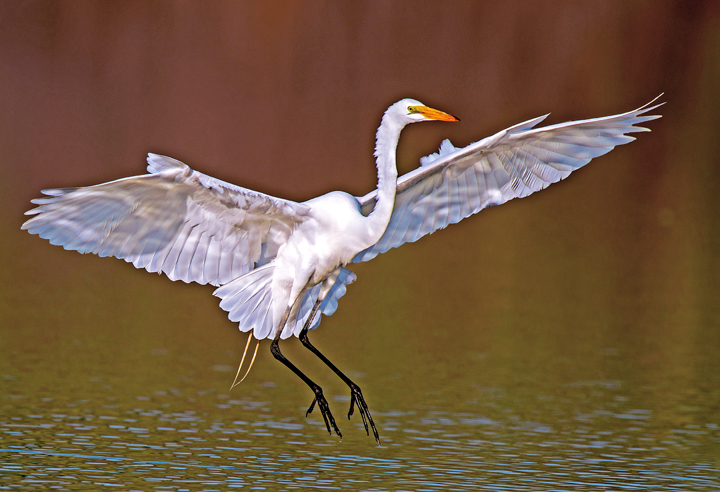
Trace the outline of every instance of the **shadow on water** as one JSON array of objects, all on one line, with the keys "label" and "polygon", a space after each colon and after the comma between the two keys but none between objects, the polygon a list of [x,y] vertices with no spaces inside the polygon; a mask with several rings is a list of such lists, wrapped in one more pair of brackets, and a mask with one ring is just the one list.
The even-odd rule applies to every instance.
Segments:
[{"label": "shadow on water", "polygon": [[[714,2],[614,2],[576,4],[509,1],[491,9],[480,2],[361,4],[322,10],[313,4],[153,4],[48,4],[10,1],[0,5],[0,161],[4,177],[0,186],[0,490],[49,489],[193,490],[322,488],[376,490],[720,490],[720,280],[719,147],[720,14]],[[462,117],[463,125],[407,130],[398,151],[405,172],[447,135],[460,145],[554,108],[550,123],[632,109],[663,91],[668,102],[653,129],[544,192],[488,210],[451,228],[352,268],[359,275],[335,314],[311,335],[315,344],[361,385],[383,440],[380,448],[366,435],[358,415],[347,421],[348,389],[293,339],[282,350],[323,387],[344,437],[328,436],[318,412],[304,416],[312,394],[262,346],[252,373],[240,387],[228,390],[246,340],[218,307],[210,287],[174,283],[121,262],[63,251],[19,230],[23,213],[41,188],[99,182],[141,172],[143,152],[162,151],[187,160],[206,173],[288,198],[303,199],[338,187],[362,195],[373,186],[372,137],[381,109],[400,96],[412,96]]]}]

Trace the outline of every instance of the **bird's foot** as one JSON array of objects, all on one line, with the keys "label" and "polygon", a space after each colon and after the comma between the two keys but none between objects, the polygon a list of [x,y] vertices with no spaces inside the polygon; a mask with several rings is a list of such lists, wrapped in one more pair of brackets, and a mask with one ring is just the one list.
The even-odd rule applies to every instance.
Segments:
[{"label": "bird's foot", "polygon": [[306,413],[306,418],[313,410],[316,403],[320,409],[328,431],[332,435],[331,425],[336,434],[342,439],[342,435],[329,408],[327,401],[324,396],[321,387],[312,388],[315,393],[315,397]]},{"label": "bird's foot", "polygon": [[362,418],[366,432],[369,436],[368,420],[373,431],[374,436],[378,445],[380,445],[379,435],[366,403],[363,397],[360,387],[353,383],[349,385],[351,392],[351,397],[350,408],[348,414],[348,420],[353,414],[355,405],[357,402],[357,407]]}]

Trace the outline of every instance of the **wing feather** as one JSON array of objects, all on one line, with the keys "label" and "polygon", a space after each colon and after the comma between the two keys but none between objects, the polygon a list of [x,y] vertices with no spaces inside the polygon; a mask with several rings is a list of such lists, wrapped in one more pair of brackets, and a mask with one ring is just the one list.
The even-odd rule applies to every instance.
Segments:
[{"label": "wing feather", "polygon": [[207,254],[209,242],[209,237],[206,232],[202,232],[199,237],[195,251],[190,261],[190,278],[197,278],[200,284],[207,283],[204,279],[204,265],[207,258]]},{"label": "wing feather", "polygon": [[91,252],[102,256],[115,256],[152,272],[164,272],[170,279],[221,285],[254,268],[260,260],[264,263],[273,258],[295,228],[308,217],[308,206],[242,188],[195,171],[180,161],[155,154],[148,154],[148,175],[135,176],[88,187],[42,190],[46,196],[32,201],[37,207],[25,213],[32,216],[21,228],[50,240],[54,244],[83,253]]},{"label": "wing feather", "polygon": [[[605,154],[615,147],[633,141],[634,137],[626,134],[651,130],[637,125],[661,117],[646,114],[664,103],[653,105],[656,99],[634,111],[606,117],[566,122],[539,128],[535,128],[547,115],[520,123],[463,148],[456,148],[448,141],[443,142],[438,152],[422,158],[420,167],[398,179],[394,210],[385,233],[375,245],[356,255],[354,262],[366,261],[381,253],[407,242],[411,242],[492,205],[499,205],[513,198],[526,196],[562,179],[594,158]],[[375,190],[359,199],[363,213],[368,214],[374,207],[376,196]]]}]

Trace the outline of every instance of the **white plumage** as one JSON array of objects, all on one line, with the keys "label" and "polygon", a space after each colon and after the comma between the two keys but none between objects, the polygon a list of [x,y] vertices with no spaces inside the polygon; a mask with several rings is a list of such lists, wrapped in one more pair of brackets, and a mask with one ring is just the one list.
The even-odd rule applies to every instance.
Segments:
[{"label": "white plumage", "polygon": [[[26,213],[34,216],[21,227],[71,251],[118,257],[150,272],[163,272],[171,279],[225,287],[215,291],[232,321],[239,321],[242,332],[254,329],[258,339],[274,336],[273,320],[264,317],[273,312],[264,304],[271,301],[272,268],[251,275],[242,283],[238,278],[274,260],[297,228],[309,221],[318,230],[311,202],[297,203],[239,187],[190,169],[186,164],[168,157],[149,153],[147,170],[150,174],[125,178],[90,187],[42,190],[49,197],[32,200],[39,206]],[[548,115],[523,122],[461,149],[444,140],[438,152],[421,159],[421,167],[397,179],[397,191],[388,226],[378,241],[354,255],[353,262],[366,261],[383,252],[432,233],[492,205],[498,205],[516,197],[524,197],[568,176],[571,172],[615,147],[633,140],[629,133],[649,130],[635,125],[660,117],[643,115],[656,107],[648,104],[634,111],[617,115],[535,128]],[[290,329],[283,331],[282,338],[299,333],[305,315],[320,293],[319,283],[307,285]],[[320,308],[327,316],[336,310],[337,299],[345,293],[345,286],[356,279],[350,271],[343,274],[331,300]],[[374,190],[355,202],[365,216],[373,210],[379,190]],[[232,287],[242,290],[248,298],[247,313],[243,313],[242,298]],[[330,241],[316,230],[314,246]],[[420,105],[418,101],[406,100],[390,107]],[[261,285],[245,286],[257,280],[268,292],[254,293]],[[379,140],[378,150],[387,146]],[[344,238],[331,238],[336,244]]]},{"label": "white plumage", "polygon": [[[656,99],[634,111],[612,116],[564,123],[535,129],[548,115],[532,119],[501,131],[494,135],[462,148],[455,148],[448,139],[443,141],[438,152],[421,158],[421,167],[398,178],[394,210],[386,232],[376,244],[356,256],[354,262],[368,261],[379,254],[408,242],[413,242],[426,235],[454,223],[487,207],[504,203],[513,198],[526,196],[566,177],[573,171],[585,165],[593,158],[603,155],[617,146],[634,140],[628,133],[650,130],[635,125],[658,118],[658,115],[643,116],[660,105],[650,106]],[[376,189],[359,199],[363,212],[373,209],[377,194]]]},{"label": "white plumage", "polygon": [[89,187],[42,190],[51,197],[32,200],[40,206],[25,213],[36,216],[23,224],[22,228],[68,250],[117,257],[152,272],[163,272],[172,280],[218,285],[227,283],[276,255],[278,249],[307,215],[308,207],[229,184],[193,170],[180,161],[149,153],[148,170],[151,174],[125,178]]},{"label": "white plumage", "polygon": [[360,198],[336,191],[300,204],[236,186],[197,172],[175,159],[149,153],[147,174],[87,187],[43,190],[47,197],[33,200],[38,206],[26,213],[33,216],[21,227],[67,249],[120,258],[148,271],[165,273],[170,279],[218,286],[215,295],[221,298],[220,305],[244,332],[252,330],[257,339],[274,338],[272,353],[314,389],[318,405],[340,435],[320,389],[282,356],[276,342],[295,334],[352,387],[351,413],[355,401],[379,438],[359,389],[310,344],[305,334],[321,322],[316,310],[330,316],[355,275],[343,267],[351,262],[366,261],[383,252],[441,229],[485,208],[528,195],[562,179],[591,160],[635,139],[627,134],[648,130],[638,125],[661,116],[645,114],[659,106],[650,103],[634,111],[606,117],[535,128],[547,115],[524,122],[460,149],[445,139],[438,152],[421,159],[421,166],[397,179],[395,151],[401,130],[409,123],[432,120],[457,121],[454,117],[425,106],[408,98],[389,107],[377,132],[376,149],[379,188]]}]

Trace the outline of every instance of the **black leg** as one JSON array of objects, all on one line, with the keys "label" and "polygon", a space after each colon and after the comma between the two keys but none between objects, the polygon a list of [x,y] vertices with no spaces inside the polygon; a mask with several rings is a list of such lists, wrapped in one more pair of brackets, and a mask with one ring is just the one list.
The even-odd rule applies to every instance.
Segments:
[{"label": "black leg", "polygon": [[288,309],[285,314],[283,322],[278,329],[278,331],[271,345],[271,352],[273,356],[291,370],[307,384],[315,393],[315,397],[311,405],[306,413],[306,417],[313,410],[316,403],[320,409],[328,431],[332,435],[331,427],[341,439],[342,435],[336,424],[335,420],[330,411],[328,403],[323,394],[321,387],[315,383],[303,373],[299,369],[283,356],[279,347],[279,341],[282,330],[289,314],[290,309]]},{"label": "black leg", "polygon": [[367,433],[369,436],[368,420],[378,445],[380,445],[379,435],[366,403],[363,397],[360,387],[346,376],[330,361],[317,349],[309,342],[308,331],[313,319],[316,315],[322,301],[319,299],[315,304],[299,336],[301,343],[312,352],[341,378],[349,387],[351,391],[351,399],[348,420],[354,412],[355,403],[357,403],[357,407],[362,418]]}]

